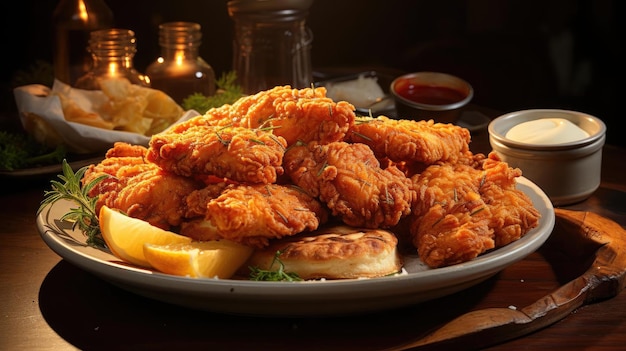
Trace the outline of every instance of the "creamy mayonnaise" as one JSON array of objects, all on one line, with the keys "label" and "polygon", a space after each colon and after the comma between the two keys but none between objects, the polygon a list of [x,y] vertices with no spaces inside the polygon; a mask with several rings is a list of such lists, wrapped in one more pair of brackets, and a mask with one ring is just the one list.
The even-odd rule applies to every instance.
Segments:
[{"label": "creamy mayonnaise", "polygon": [[544,118],[521,123],[511,128],[506,134],[507,138],[514,141],[535,144],[558,144],[571,142],[583,139],[589,137],[588,133],[567,119],[559,118]]}]

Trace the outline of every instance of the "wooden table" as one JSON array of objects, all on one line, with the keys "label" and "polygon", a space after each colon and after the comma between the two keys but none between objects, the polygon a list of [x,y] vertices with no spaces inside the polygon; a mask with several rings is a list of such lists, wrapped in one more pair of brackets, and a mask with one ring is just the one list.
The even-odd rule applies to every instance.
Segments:
[{"label": "wooden table", "polygon": [[[66,262],[49,249],[39,235],[35,223],[35,214],[44,191],[56,174],[41,178],[17,179],[2,179],[0,197],[2,208],[0,212],[0,350],[47,349],[137,349],[286,350],[378,350],[390,348],[416,338],[466,312],[493,307],[525,306],[548,294],[580,274],[582,262],[553,254],[554,245],[549,239],[541,249],[489,279],[467,290],[433,301],[396,310],[364,315],[327,318],[267,318],[234,316],[190,310],[144,298],[116,287]],[[612,298],[582,306],[561,320],[548,327],[517,339],[490,346],[488,350],[588,350],[592,349],[623,350],[626,344],[626,292]],[[606,145],[604,151],[601,187],[588,200],[567,208],[595,212],[615,221],[624,227],[626,223],[625,150]],[[474,152],[489,152],[486,130],[473,134],[472,148]],[[457,347],[466,350],[475,348],[469,343]]]}]

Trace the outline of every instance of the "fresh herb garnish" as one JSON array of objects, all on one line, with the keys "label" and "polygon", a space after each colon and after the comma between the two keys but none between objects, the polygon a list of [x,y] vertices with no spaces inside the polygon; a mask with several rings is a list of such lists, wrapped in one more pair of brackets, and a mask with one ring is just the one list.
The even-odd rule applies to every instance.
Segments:
[{"label": "fresh herb garnish", "polygon": [[32,84],[41,84],[49,87],[53,87],[54,77],[54,72],[53,65],[49,62],[42,60],[36,60],[26,68],[18,70],[14,75],[11,83],[13,87],[17,87]]},{"label": "fresh herb garnish", "polygon": [[95,209],[97,200],[97,197],[90,197],[88,192],[109,175],[101,175],[83,186],[81,180],[89,166],[81,167],[75,174],[65,158],[62,163],[62,169],[63,173],[57,176],[62,181],[54,180],[51,181],[52,190],[45,191],[44,198],[37,212],[38,215],[46,206],[64,198],[73,202],[79,206],[72,208],[59,219],[73,222],[73,230],[77,227],[87,236],[86,243],[91,246],[98,247],[104,247],[105,243],[101,235],[98,218],[98,214]]},{"label": "fresh herb garnish", "polygon": [[[298,274],[294,272],[286,272],[284,269],[284,264],[279,258],[281,251],[277,251],[271,264],[268,270],[264,270],[257,267],[248,267],[251,271],[250,276],[250,280],[257,281],[302,281]],[[276,264],[278,264],[278,269],[274,271],[272,268]]]},{"label": "fresh herb garnish", "polygon": [[232,71],[221,74],[223,75],[216,81],[217,93],[211,96],[206,96],[200,93],[194,93],[183,100],[182,105],[185,110],[194,110],[201,114],[205,114],[209,109],[233,103],[243,96],[243,89],[236,83],[237,77],[236,72]]},{"label": "fresh herb garnish", "polygon": [[66,155],[66,149],[62,144],[53,149],[45,146],[39,143],[31,137],[25,134],[17,133],[12,133],[5,131],[0,131],[0,170],[5,170],[12,171],[18,169],[34,166],[52,164],[61,162]]}]

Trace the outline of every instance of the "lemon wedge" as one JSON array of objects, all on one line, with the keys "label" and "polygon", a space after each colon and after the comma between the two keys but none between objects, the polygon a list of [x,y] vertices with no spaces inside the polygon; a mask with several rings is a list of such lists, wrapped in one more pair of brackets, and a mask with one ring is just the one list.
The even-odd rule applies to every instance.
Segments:
[{"label": "lemon wedge", "polygon": [[123,260],[138,266],[152,268],[150,264],[146,259],[144,255],[144,244],[148,243],[161,245],[179,243],[187,243],[191,242],[191,238],[174,233],[154,226],[143,220],[127,216],[119,211],[103,206],[99,213],[99,224],[103,239],[110,250],[115,256]]},{"label": "lemon wedge", "polygon": [[215,241],[194,241],[187,243],[179,243],[162,245],[149,243],[143,245],[145,258],[155,269],[168,274],[198,278],[215,278],[226,279],[232,277],[235,273],[248,259],[254,250],[250,247],[227,240],[217,240]]}]

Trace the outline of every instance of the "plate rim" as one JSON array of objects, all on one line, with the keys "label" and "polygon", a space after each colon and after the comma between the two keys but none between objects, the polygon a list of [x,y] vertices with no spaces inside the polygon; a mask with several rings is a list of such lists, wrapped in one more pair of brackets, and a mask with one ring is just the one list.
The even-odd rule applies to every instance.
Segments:
[{"label": "plate rim", "polygon": [[[546,194],[536,185],[526,178],[518,176],[517,184],[533,201],[534,206],[540,211],[542,217],[538,226],[516,241],[464,263],[425,271],[378,278],[295,282],[264,282],[228,279],[200,279],[170,275],[132,266],[124,263],[106,251],[85,246],[84,242],[79,245],[71,245],[67,239],[61,238],[50,226],[50,220],[59,221],[50,216],[56,206],[69,208],[72,204],[64,200],[48,205],[37,217],[37,227],[43,240],[57,254],[71,263],[121,288],[149,298],[190,308],[222,313],[261,316],[288,316],[295,317],[352,314],[386,310],[422,302],[454,293],[479,283],[537,250],[550,236],[555,224],[554,209]],[[96,250],[108,260],[89,254],[90,250]],[[84,235],[76,230],[70,230],[74,235]]]}]

